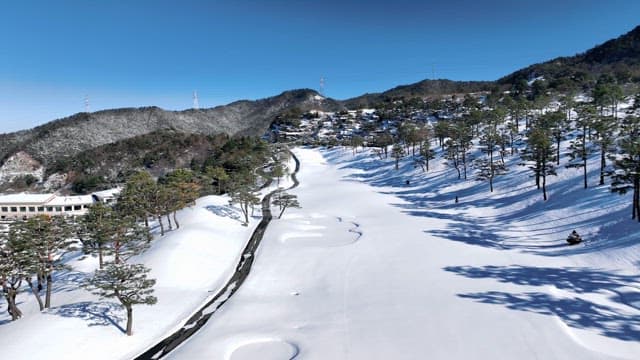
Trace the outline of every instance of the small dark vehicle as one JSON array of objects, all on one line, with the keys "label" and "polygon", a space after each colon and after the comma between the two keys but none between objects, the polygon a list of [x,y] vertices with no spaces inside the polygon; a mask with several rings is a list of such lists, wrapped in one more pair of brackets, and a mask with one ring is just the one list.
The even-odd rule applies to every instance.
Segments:
[{"label": "small dark vehicle", "polygon": [[582,242],[582,239],[580,235],[574,230],[573,230],[566,240],[569,244],[570,245],[574,245]]}]

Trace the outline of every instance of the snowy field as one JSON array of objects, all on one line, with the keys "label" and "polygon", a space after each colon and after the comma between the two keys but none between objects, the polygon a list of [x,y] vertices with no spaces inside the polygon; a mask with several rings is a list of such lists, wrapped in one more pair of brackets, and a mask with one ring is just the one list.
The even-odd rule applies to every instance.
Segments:
[{"label": "snowy field", "polygon": [[[294,149],[301,162],[300,186],[290,191],[299,198],[302,209],[288,209],[281,219],[273,219],[259,248],[251,273],[237,293],[215,314],[204,328],[167,357],[173,359],[279,360],[284,359],[592,359],[639,359],[640,343],[640,224],[630,219],[630,195],[611,195],[608,186],[597,187],[597,155],[590,163],[590,189],[582,189],[581,170],[560,168],[558,176],[548,178],[549,201],[543,202],[528,169],[509,160],[510,174],[496,178],[493,194],[485,182],[457,180],[456,171],[443,165],[439,156],[427,174],[406,158],[396,172],[392,158],[381,160],[367,151],[353,155],[350,149]],[[239,213],[222,197],[207,197],[180,213],[182,228],[158,239],[140,260],[153,268],[158,305],[134,307],[134,337],[123,335],[124,313],[114,302],[101,301],[73,284],[97,266],[94,258],[72,258],[73,271],[59,276],[53,309],[40,314],[32,295],[25,291],[18,298],[25,317],[10,323],[4,300],[0,300],[0,344],[3,356],[14,359],[129,359],[175,329],[227,279],[258,219],[254,218],[249,227],[240,226]],[[564,239],[575,227],[586,242],[569,248]]]},{"label": "snowy field", "polygon": [[254,218],[248,227],[243,226],[240,211],[228,205],[228,198],[212,196],[199,199],[194,207],[184,209],[177,214],[182,227],[162,237],[157,234],[151,248],[132,262],[142,262],[153,269],[149,276],[156,279],[155,294],[159,302],[153,306],[134,306],[133,337],[126,336],[123,329],[126,324],[126,314],[117,301],[100,300],[86,290],[78,288],[78,282],[91,275],[97,264],[97,259],[74,254],[68,261],[74,270],[58,274],[54,280],[54,293],[52,297],[52,308],[41,313],[31,293],[25,290],[18,296],[18,305],[25,315],[15,322],[10,322],[4,298],[0,302],[0,343],[2,359],[130,359],[152,344],[155,340],[171,333],[198,307],[214,294],[231,274],[240,254],[259,219]]},{"label": "snowy field", "polygon": [[[282,219],[272,221],[259,250],[251,275],[243,286],[202,330],[168,357],[178,359],[376,359],[638,359],[640,352],[640,281],[638,275],[640,256],[640,224],[630,220],[630,197],[610,194],[607,187],[581,188],[580,170],[562,169],[558,177],[549,178],[550,200],[544,203],[526,168],[511,164],[510,175],[497,179],[493,195],[485,182],[457,180],[456,172],[436,161],[427,175],[407,161],[395,172],[392,159],[379,160],[367,152],[353,156],[350,150],[295,150],[301,161],[300,186],[290,192],[297,194],[303,209],[288,209]],[[568,247],[564,239],[574,227],[587,239],[584,244]],[[590,182],[596,184],[597,174],[591,173]]]}]

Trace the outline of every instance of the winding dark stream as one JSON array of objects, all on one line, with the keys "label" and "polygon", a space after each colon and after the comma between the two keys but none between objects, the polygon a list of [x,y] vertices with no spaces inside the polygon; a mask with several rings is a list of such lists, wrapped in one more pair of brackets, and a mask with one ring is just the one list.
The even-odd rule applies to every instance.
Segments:
[{"label": "winding dark stream", "polygon": [[[255,253],[272,218],[271,209],[270,210],[271,196],[279,190],[275,190],[265,195],[261,202],[262,210],[262,217],[261,221],[257,226],[243,251],[234,273],[224,286],[210,301],[205,304],[190,318],[185,323],[182,327],[172,334],[157,343],[133,359],[137,360],[144,360],[159,359],[165,356],[179,345],[184,342],[204,326],[215,312],[228,301],[231,296],[236,292],[243,283],[249,274],[255,257]],[[293,189],[299,185],[296,175],[299,171],[300,165],[299,159],[290,151],[289,152],[296,164],[294,172],[290,175],[294,184],[286,190]]]}]

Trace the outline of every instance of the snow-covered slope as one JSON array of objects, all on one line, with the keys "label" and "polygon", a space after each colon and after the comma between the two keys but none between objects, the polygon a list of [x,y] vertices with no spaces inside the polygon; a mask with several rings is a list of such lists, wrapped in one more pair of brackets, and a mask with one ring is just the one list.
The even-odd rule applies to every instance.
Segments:
[{"label": "snow-covered slope", "polygon": [[[274,220],[267,231],[251,274],[243,286],[203,330],[169,356],[176,359],[300,359],[636,359],[640,353],[640,224],[630,220],[629,196],[610,195],[607,186],[582,189],[578,169],[560,169],[560,175],[549,179],[550,200],[544,203],[525,167],[511,166],[510,174],[496,179],[494,194],[484,182],[458,180],[456,173],[435,160],[427,174],[408,161],[401,162],[401,170],[393,170],[393,159],[379,160],[368,152],[353,156],[350,150],[296,150],[301,161],[300,186],[291,192],[298,194],[302,209],[288,209],[281,220]],[[564,239],[574,227],[584,236],[587,242],[569,248]]]},{"label": "snow-covered slope", "polygon": [[[425,359],[637,359],[640,352],[640,224],[630,219],[630,195],[611,195],[608,186],[597,186],[597,155],[590,162],[589,189],[582,189],[581,170],[560,168],[558,177],[549,177],[549,201],[543,202],[527,167],[517,166],[517,157],[509,158],[509,174],[497,177],[491,194],[487,182],[457,180],[457,173],[436,159],[426,174],[406,157],[396,172],[392,159],[381,159],[367,151],[353,155],[350,149],[295,149],[301,161],[300,186],[290,192],[298,195],[302,209],[287,209],[282,219],[273,219],[258,250],[251,274],[242,286],[201,331],[168,356],[174,359]],[[0,316],[0,343],[2,354],[15,359],[46,358],[81,358],[128,359],[172,330],[227,277],[254,225],[242,228],[223,198],[209,197],[181,213],[182,228],[155,242],[141,260],[154,269],[152,276],[157,278],[158,305],[134,308],[134,337],[121,334],[123,312],[115,303],[99,301],[74,284],[95,267],[95,259],[72,259],[75,270],[60,276],[52,310],[40,314],[31,295],[24,292],[19,299],[26,316],[12,324],[4,311]],[[574,228],[586,239],[582,245],[566,246],[565,237]]]},{"label": "snow-covered slope", "polygon": [[184,209],[177,214],[182,228],[170,232],[164,237],[157,236],[149,250],[132,261],[141,262],[153,269],[149,277],[156,279],[155,294],[159,302],[153,306],[134,306],[134,336],[128,337],[122,332],[127,317],[118,302],[100,300],[85,290],[78,287],[79,283],[93,272],[97,265],[97,259],[76,254],[68,262],[74,269],[56,276],[51,309],[40,314],[37,304],[30,293],[25,291],[19,295],[18,303],[25,316],[14,322],[9,322],[4,297],[0,302],[0,345],[2,358],[27,359],[129,359],[141,352],[157,339],[169,334],[220,288],[231,274],[245,244],[257,222],[254,218],[248,227],[242,226],[239,210],[228,206],[228,198],[212,196],[199,199],[194,207]]}]

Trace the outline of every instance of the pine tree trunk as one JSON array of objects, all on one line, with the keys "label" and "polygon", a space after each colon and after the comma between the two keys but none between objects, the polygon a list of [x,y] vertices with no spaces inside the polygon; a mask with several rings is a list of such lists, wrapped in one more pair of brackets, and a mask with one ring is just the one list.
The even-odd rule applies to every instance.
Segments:
[{"label": "pine tree trunk", "polygon": [[173,217],[175,225],[176,225],[176,229],[179,229],[180,227],[180,225],[177,219],[177,213],[175,210],[173,213]]},{"label": "pine tree trunk", "polygon": [[588,188],[587,175],[587,160],[585,156],[583,159],[583,171],[584,185],[584,189],[586,189]]},{"label": "pine tree trunk", "polygon": [[132,336],[133,333],[132,332],[133,318],[132,309],[131,305],[128,305],[127,307],[126,305],[127,317],[126,333],[128,336]]},{"label": "pine tree trunk", "polygon": [[5,297],[7,301],[8,305],[8,311],[12,318],[12,322],[22,317],[22,313],[17,306],[16,301],[17,291],[14,289],[9,288],[9,289],[6,293]]},{"label": "pine tree trunk", "polygon": [[99,246],[98,251],[99,265],[99,269],[103,269],[104,262],[103,255],[103,250],[102,246]]},{"label": "pine tree trunk", "polygon": [[39,305],[39,309],[41,312],[45,308],[41,297],[37,288],[34,284],[30,277],[25,279],[26,280]]},{"label": "pine tree trunk", "polygon": [[584,182],[584,188],[586,189],[588,188],[587,171],[587,164],[586,137],[586,126],[583,127],[582,149],[583,168]]},{"label": "pine tree trunk", "polygon": [[169,227],[169,230],[172,230],[173,228],[172,221],[171,223],[170,213],[167,213],[166,216]]},{"label": "pine tree trunk", "polygon": [[43,288],[44,278],[44,274],[41,272],[43,271],[38,271],[36,275],[37,277],[37,285],[38,291],[41,291]]},{"label": "pine tree trunk", "polygon": [[52,276],[51,272],[49,272],[46,278],[47,282],[46,286],[45,303],[45,308],[50,308],[51,304],[52,284],[53,283]]},{"label": "pine tree trunk", "polygon": [[632,210],[633,216],[630,218],[639,220],[640,222],[640,174],[636,173],[633,178],[633,212]]},{"label": "pine tree trunk", "polygon": [[599,185],[604,185],[604,173],[606,164],[605,153],[605,147],[603,143],[602,145],[600,162],[601,164],[600,175],[600,180]]},{"label": "pine tree trunk", "polygon": [[489,155],[490,160],[489,163],[490,173],[489,178],[490,188],[490,192],[493,192],[493,181],[494,175],[493,156],[493,144],[491,144],[490,157]]},{"label": "pine tree trunk", "polygon": [[280,219],[284,212],[286,208],[287,207],[282,207],[282,209],[279,214],[278,219]]},{"label": "pine tree trunk", "polygon": [[561,138],[559,135],[556,139],[557,141],[557,145],[556,154],[557,158],[556,161],[556,165],[560,166],[560,148]]},{"label": "pine tree trunk", "polygon": [[161,236],[164,236],[165,233],[164,226],[162,219],[162,216],[157,216],[158,221],[160,226],[161,232]]}]

